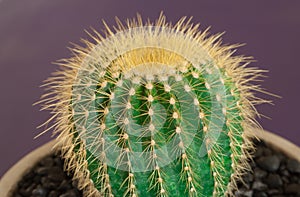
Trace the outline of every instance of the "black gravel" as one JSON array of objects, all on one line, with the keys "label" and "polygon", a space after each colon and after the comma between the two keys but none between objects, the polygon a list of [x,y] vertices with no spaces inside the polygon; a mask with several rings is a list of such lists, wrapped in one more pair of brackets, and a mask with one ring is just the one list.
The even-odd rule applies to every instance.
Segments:
[{"label": "black gravel", "polygon": [[28,172],[18,184],[16,190],[12,193],[12,197],[83,197],[82,192],[77,189],[75,184],[72,182],[72,178],[66,174],[63,170],[63,160],[59,157],[55,155],[51,155],[44,158],[29,172]]},{"label": "black gravel", "polygon": [[[243,180],[238,185],[238,190],[234,192],[236,197],[300,197],[300,164],[298,161],[291,159],[267,146],[262,142],[256,142],[257,146],[257,150],[254,156],[253,162],[251,162],[252,172],[244,175]],[[72,182],[71,177],[66,174],[63,170],[63,160],[54,155],[50,155],[41,160],[30,172],[28,172],[18,184],[12,196],[15,197],[82,197],[82,192],[77,189]]]},{"label": "black gravel", "polygon": [[254,155],[253,163],[251,161],[252,173],[248,173],[244,175],[243,180],[238,185],[238,189],[235,193],[235,197],[296,197],[300,197],[300,163],[293,159],[289,158],[285,155],[273,149],[262,142],[256,142],[257,146],[257,149]]}]

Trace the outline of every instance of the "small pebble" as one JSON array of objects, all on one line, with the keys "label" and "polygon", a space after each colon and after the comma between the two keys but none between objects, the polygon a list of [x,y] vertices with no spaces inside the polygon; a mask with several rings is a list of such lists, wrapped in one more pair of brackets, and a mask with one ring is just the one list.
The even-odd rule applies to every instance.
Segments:
[{"label": "small pebble", "polygon": [[59,192],[57,191],[53,190],[49,193],[48,197],[55,197],[59,196]]},{"label": "small pebble", "polygon": [[266,147],[265,147],[262,149],[263,151],[264,156],[271,156],[272,154],[272,150],[271,150]]},{"label": "small pebble", "polygon": [[267,191],[267,194],[270,196],[276,195],[281,193],[282,192],[278,189],[271,189]]},{"label": "small pebble", "polygon": [[289,171],[284,169],[285,170],[283,170],[279,173],[284,176],[290,176],[290,175]]},{"label": "small pebble", "polygon": [[268,188],[268,186],[260,181],[255,181],[252,185],[252,189],[259,191],[266,191]]},{"label": "small pebble", "polygon": [[261,168],[270,172],[274,172],[277,171],[280,165],[280,159],[275,155],[270,155],[268,156],[259,158],[257,161],[257,163]]},{"label": "small pebble", "polygon": [[295,173],[300,173],[300,163],[297,161],[293,159],[288,159],[287,164],[287,168],[290,172]]},{"label": "small pebble", "polygon": [[253,191],[252,190],[240,189],[234,193],[235,195],[235,197],[252,197],[253,195]]},{"label": "small pebble", "polygon": [[285,192],[288,194],[299,194],[300,196],[300,184],[292,183],[294,184],[290,184],[285,187]]},{"label": "small pebble", "polygon": [[40,184],[37,188],[32,191],[32,195],[38,197],[46,197],[48,193],[48,190],[45,188],[41,187],[41,186]]},{"label": "small pebble", "polygon": [[255,179],[260,179],[266,177],[267,173],[267,172],[263,170],[258,167],[254,169],[254,175]]},{"label": "small pebble", "polygon": [[78,192],[76,190],[72,189],[70,190],[69,190],[64,194],[63,194],[58,197],[71,197],[78,196]]},{"label": "small pebble", "polygon": [[253,196],[258,197],[268,197],[268,196],[265,192],[259,191],[257,192],[255,192]]},{"label": "small pebble", "polygon": [[54,165],[54,161],[52,157],[50,156],[47,157],[42,160],[41,159],[40,165],[47,167],[52,167]]},{"label": "small pebble", "polygon": [[243,180],[248,183],[252,182],[254,178],[253,175],[254,174],[249,173],[247,174],[243,177]]},{"label": "small pebble", "polygon": [[277,188],[281,186],[282,186],[283,182],[281,179],[281,177],[277,174],[269,174],[266,179],[265,181],[266,183],[269,187],[270,188]]}]

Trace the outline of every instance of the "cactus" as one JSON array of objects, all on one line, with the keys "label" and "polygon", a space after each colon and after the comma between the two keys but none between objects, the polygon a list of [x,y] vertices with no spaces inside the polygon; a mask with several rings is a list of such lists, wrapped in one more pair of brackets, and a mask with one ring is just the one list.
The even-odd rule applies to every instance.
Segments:
[{"label": "cactus", "polygon": [[257,114],[254,105],[265,101],[256,97],[253,91],[262,91],[259,85],[252,84],[262,75],[263,71],[256,68],[247,67],[252,58],[241,56],[233,56],[234,49],[240,45],[221,45],[220,34],[209,36],[207,30],[199,32],[199,24],[193,25],[190,19],[182,18],[174,26],[166,22],[165,16],[161,14],[158,20],[154,23],[150,21],[143,23],[140,15],[124,24],[116,19],[117,26],[112,29],[105,23],[105,37],[95,30],[89,34],[95,43],[83,39],[85,47],[77,45],[72,50],[74,57],[57,62],[61,69],[46,81],[47,93],[42,97],[43,109],[50,109],[53,115],[45,124],[55,121],[46,131],[53,130],[57,137],[57,146],[66,160],[65,169],[74,173],[74,178],[78,183],[79,188],[84,190],[85,196],[229,196],[236,187],[236,182],[249,167],[247,160],[251,157],[253,133],[247,132],[250,128],[259,126],[255,119]]}]

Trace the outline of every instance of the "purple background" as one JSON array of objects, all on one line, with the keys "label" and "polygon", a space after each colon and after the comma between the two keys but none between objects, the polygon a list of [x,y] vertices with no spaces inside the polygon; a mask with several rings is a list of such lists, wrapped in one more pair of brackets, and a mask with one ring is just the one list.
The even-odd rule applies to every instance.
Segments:
[{"label": "purple background", "polygon": [[299,63],[300,41],[300,0],[278,1],[233,1],[229,0],[223,1],[169,1],[161,0],[157,1],[125,0],[120,1],[110,0],[63,0],[0,0],[0,118],[1,123],[0,130],[0,177],[11,166],[23,156],[35,148],[50,140],[50,132],[35,140],[33,138],[42,130],[36,130],[37,126],[49,117],[49,112],[39,112],[39,106],[32,107],[33,103],[38,100],[43,91],[39,86],[57,67],[50,63],[62,58],[70,57],[70,53],[66,47],[71,46],[70,42],[79,43],[79,39],[87,37],[83,30],[91,26],[99,30],[104,29],[100,19],[105,19],[109,25],[114,24],[114,15],[122,19],[135,17],[137,11],[145,17],[156,19],[162,9],[169,20],[175,22],[183,15],[194,16],[193,22],[200,22],[202,29],[212,25],[211,33],[227,31],[223,37],[224,43],[247,43],[247,45],[239,48],[237,53],[253,56],[257,61],[251,65],[270,70],[263,86],[271,92],[281,95],[282,99],[274,99],[275,106],[265,105],[259,107],[260,112],[267,116],[272,118],[272,121],[265,118],[259,120],[264,128],[285,137],[300,146],[300,134],[298,129],[300,105],[300,93],[299,89],[300,81],[300,67]]}]

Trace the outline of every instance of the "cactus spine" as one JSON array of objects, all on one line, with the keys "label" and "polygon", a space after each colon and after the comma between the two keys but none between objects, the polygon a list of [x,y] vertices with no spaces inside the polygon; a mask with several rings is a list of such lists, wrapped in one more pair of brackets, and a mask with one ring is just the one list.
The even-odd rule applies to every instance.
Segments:
[{"label": "cactus spine", "polygon": [[62,150],[62,155],[67,161],[65,165],[66,170],[74,172],[74,177],[87,196],[217,196],[232,195],[231,191],[236,187],[236,181],[248,167],[247,160],[253,147],[251,143],[251,134],[245,130],[257,125],[254,119],[257,113],[253,105],[265,101],[255,97],[252,90],[260,90],[260,86],[249,83],[261,76],[262,70],[246,67],[251,59],[240,56],[232,56],[233,50],[237,45],[221,46],[220,34],[208,37],[208,31],[198,32],[199,25],[193,25],[184,17],[173,26],[167,22],[162,14],[155,23],[148,22],[144,25],[139,14],[136,19],[130,20],[124,25],[117,19],[118,26],[112,30],[104,23],[106,27],[105,37],[94,31],[93,35],[89,34],[94,40],[95,44],[85,40],[86,47],[75,46],[74,57],[60,61],[61,69],[45,83],[49,90],[42,98],[43,109],[50,109],[54,115],[46,124],[55,119],[55,124],[46,130],[53,129],[57,136],[57,146]]}]

